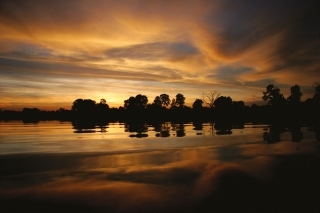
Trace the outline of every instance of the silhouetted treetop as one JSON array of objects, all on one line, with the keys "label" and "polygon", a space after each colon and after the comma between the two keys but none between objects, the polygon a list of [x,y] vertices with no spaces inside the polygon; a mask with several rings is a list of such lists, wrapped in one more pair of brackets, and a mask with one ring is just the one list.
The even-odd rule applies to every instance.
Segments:
[{"label": "silhouetted treetop", "polygon": [[320,84],[319,82],[314,84],[315,90],[315,94],[312,99],[314,103],[316,106],[320,106]]},{"label": "silhouetted treetop", "polygon": [[300,87],[298,85],[294,85],[296,86],[293,86],[290,88],[291,94],[288,98],[287,101],[288,99],[289,104],[294,105],[298,105],[300,103],[302,94],[300,90]]},{"label": "silhouetted treetop", "polygon": [[238,108],[243,107],[245,106],[243,101],[233,101],[232,104],[233,106]]},{"label": "silhouetted treetop", "polygon": [[88,99],[78,99],[74,101],[72,106],[72,110],[76,112],[90,112],[95,111],[96,106],[96,102],[94,100]]},{"label": "silhouetted treetop", "polygon": [[103,112],[109,110],[109,105],[107,104],[105,99],[101,99],[99,103],[97,104],[96,105],[98,111]]},{"label": "silhouetted treetop", "polygon": [[144,95],[139,94],[135,97],[131,96],[130,98],[124,101],[124,108],[127,109],[144,108],[146,107],[148,102],[148,98]]},{"label": "silhouetted treetop", "polygon": [[176,104],[176,99],[174,97],[171,102],[171,105],[170,105],[172,109],[176,108],[177,107]]},{"label": "silhouetted treetop", "polygon": [[100,104],[104,105],[107,104],[106,100],[105,99],[101,99],[100,102]]},{"label": "silhouetted treetop", "polygon": [[271,84],[269,84],[266,88],[266,92],[263,92],[263,97],[261,98],[265,101],[268,101],[268,105],[277,106],[283,105],[286,101],[283,95],[283,94],[280,93],[280,89]]},{"label": "silhouetted treetop", "polygon": [[214,103],[215,107],[218,109],[226,109],[231,107],[232,105],[232,99],[229,97],[223,96],[221,96],[215,100]]},{"label": "silhouetted treetop", "polygon": [[169,95],[165,94],[161,94],[160,97],[161,104],[164,108],[165,107],[169,106],[171,101],[170,100]]},{"label": "silhouetted treetop", "polygon": [[203,92],[202,97],[202,101],[206,104],[211,108],[214,108],[214,103],[216,99],[220,97],[220,93],[216,91],[213,91],[209,92]]},{"label": "silhouetted treetop", "polygon": [[185,98],[183,94],[179,93],[176,95],[176,99],[175,102],[177,107],[183,108],[185,104]]},{"label": "silhouetted treetop", "polygon": [[199,99],[196,99],[193,104],[193,106],[192,104],[193,109],[202,109],[203,105],[202,107],[203,102],[204,104],[203,100]]},{"label": "silhouetted treetop", "polygon": [[159,96],[156,96],[153,102],[153,106],[154,105],[161,107],[162,105],[161,101]]},{"label": "silhouetted treetop", "polygon": [[170,100],[169,95],[165,94],[161,94],[160,96],[156,96],[154,100],[153,105],[159,106],[161,107],[165,107],[169,106],[171,101]]},{"label": "silhouetted treetop", "polygon": [[314,83],[315,92],[318,93],[320,93],[320,82],[315,82],[317,83]]}]

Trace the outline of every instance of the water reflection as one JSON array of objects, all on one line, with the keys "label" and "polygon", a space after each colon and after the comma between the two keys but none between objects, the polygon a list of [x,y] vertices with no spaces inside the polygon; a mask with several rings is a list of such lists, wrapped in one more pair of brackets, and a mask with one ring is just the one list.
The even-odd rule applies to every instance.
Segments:
[{"label": "water reflection", "polygon": [[290,130],[292,137],[292,142],[300,142],[303,138],[303,132],[301,130],[301,126],[296,124],[292,124],[294,125],[291,125]]},{"label": "water reflection", "polygon": [[159,137],[178,137],[195,136],[193,135],[199,136],[203,135],[204,136],[209,135],[213,136],[214,135],[229,135],[233,134],[232,129],[244,129],[244,124],[237,124],[235,125],[231,123],[222,122],[210,123],[204,123],[200,121],[195,121],[191,124],[192,123],[159,122],[148,123],[142,122],[132,122],[124,124],[125,128],[125,132],[130,133],[128,137],[139,137],[137,138],[149,137],[151,132],[156,132],[150,136]]},{"label": "water reflection", "polygon": [[73,129],[75,129],[74,132],[75,133],[86,133],[107,132],[107,129],[109,124],[106,122],[99,122],[97,123],[93,121],[87,121],[76,120],[78,121],[73,121],[72,124]]},{"label": "water reflection", "polygon": [[193,124],[194,127],[193,130],[200,131],[198,130],[203,130],[203,123],[200,121],[194,121]]},{"label": "water reflection", "polygon": [[[192,124],[188,123],[160,122],[151,123],[141,122],[119,123],[120,126],[124,125],[124,132],[129,133],[126,137],[137,138],[143,138],[150,137],[150,133],[151,132],[155,132],[155,134],[151,134],[154,137],[184,137],[198,135],[196,136],[217,135],[230,135],[234,134],[234,131],[242,133],[244,131],[238,131],[248,128],[244,124],[240,123],[235,124],[228,122],[204,123],[195,120]],[[263,140],[269,143],[281,142],[281,134],[287,132],[291,134],[291,142],[299,142],[303,139],[304,135],[300,124],[292,124],[289,126],[282,124],[271,124],[266,128],[264,128],[263,136]],[[107,128],[109,128],[109,123],[92,123],[77,121],[72,123],[74,133],[94,133],[99,132],[108,134]],[[315,132],[315,138],[320,142],[320,127],[316,126],[310,129]]]},{"label": "water reflection", "polygon": [[267,143],[271,143],[280,142],[281,141],[280,136],[280,134],[285,132],[286,130],[284,126],[280,124],[270,124],[269,127],[268,131],[266,131],[263,133],[263,137],[264,141],[269,142]]},{"label": "water reflection", "polygon": [[[125,132],[127,132],[132,133],[128,136],[131,137],[143,138],[148,137],[148,134],[145,133],[148,132],[148,127],[146,123],[126,123],[125,126]],[[137,134],[132,134],[135,133]]]},{"label": "water reflection", "polygon": [[186,136],[185,129],[185,125],[182,123],[177,124],[173,123],[172,124],[172,130],[177,132],[176,133],[175,135],[178,137],[182,137]]},{"label": "water reflection", "polygon": [[[94,152],[72,153],[63,154],[55,153],[0,155],[0,201],[1,209],[5,212],[148,212],[233,212],[237,211],[246,212],[279,212],[279,208],[285,211],[304,212],[305,205],[319,208],[316,200],[319,196],[320,187],[318,183],[320,175],[314,172],[320,165],[320,155],[314,155],[314,141],[310,140],[303,144],[306,151],[308,146],[313,155],[301,154],[295,155],[291,148],[295,145],[289,141],[266,146],[261,141],[261,132],[263,127],[247,127],[259,137],[251,141],[246,137],[246,143],[225,143],[235,140],[226,140],[218,146],[211,144],[205,146],[173,148],[159,147],[157,149],[124,151],[115,153],[101,152],[100,148]],[[191,124],[175,124],[168,123],[149,126],[145,124],[127,126],[127,131],[132,130],[145,131],[153,126],[155,131],[159,134],[163,131],[179,131],[194,128]],[[183,141],[187,143],[187,137],[183,140],[172,138],[164,140],[158,138],[148,139],[149,142],[160,141]],[[230,139],[230,137],[214,137],[221,139]],[[58,126],[50,126],[51,131]],[[232,200],[232,205],[224,205]],[[121,125],[109,125],[115,128]],[[280,156],[275,152],[281,150]],[[237,133],[235,128],[233,136]],[[272,130],[278,129],[272,126]]]},{"label": "water reflection", "polygon": [[217,122],[216,122],[214,127],[217,131],[216,132],[217,135],[228,135],[232,134],[232,130],[231,132],[232,127],[232,123],[227,121],[219,121]]},{"label": "water reflection", "polygon": [[320,126],[316,126],[314,129],[315,133],[316,133],[316,137],[317,141],[319,141],[320,143]]},{"label": "water reflection", "polygon": [[155,134],[156,137],[170,137],[170,127],[168,123],[155,123],[154,125],[153,123],[154,129],[154,131],[158,133]]}]

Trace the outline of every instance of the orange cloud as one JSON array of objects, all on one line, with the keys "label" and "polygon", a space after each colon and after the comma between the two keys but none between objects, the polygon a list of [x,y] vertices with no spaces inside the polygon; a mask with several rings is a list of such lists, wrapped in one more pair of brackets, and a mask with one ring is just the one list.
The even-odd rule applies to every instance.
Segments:
[{"label": "orange cloud", "polygon": [[[6,102],[0,101],[0,107],[15,107],[15,101],[9,94],[22,97],[23,84],[33,82],[30,76],[36,75],[42,79],[49,78],[48,87],[58,89],[53,82],[66,78],[72,88],[78,85],[88,85],[87,90],[94,94],[92,99],[100,96],[103,87],[95,88],[85,83],[87,78],[93,81],[114,82],[108,85],[108,91],[121,91],[118,97],[110,96],[111,103],[119,107],[127,96],[141,93],[141,88],[154,85],[149,95],[158,95],[158,91],[169,88],[163,92],[176,90],[172,93],[184,92],[186,97],[193,100],[200,97],[203,91],[218,90],[224,95],[230,96],[235,100],[252,101],[252,95],[259,95],[261,90],[269,83],[279,84],[288,88],[294,84],[299,84],[306,92],[305,98],[313,96],[306,87],[312,84],[319,68],[317,64],[319,44],[318,33],[312,26],[318,15],[315,9],[317,4],[311,0],[304,3],[297,1],[289,6],[284,2],[258,3],[251,1],[242,4],[217,1],[181,1],[177,0],[168,2],[146,1],[101,1],[97,0],[89,3],[85,1],[25,2],[12,1],[1,4],[0,37],[1,79],[9,76],[15,82],[16,90],[12,91],[2,79],[0,89],[6,92]],[[83,97],[82,89],[78,90],[68,90],[72,97]],[[49,93],[36,89],[30,93],[44,96]],[[249,73],[233,73],[232,69],[239,70],[250,69]],[[118,88],[122,81],[131,82],[129,89],[125,86]],[[73,101],[66,98],[60,101],[66,105]],[[194,90],[186,90],[185,86],[195,88]]]}]

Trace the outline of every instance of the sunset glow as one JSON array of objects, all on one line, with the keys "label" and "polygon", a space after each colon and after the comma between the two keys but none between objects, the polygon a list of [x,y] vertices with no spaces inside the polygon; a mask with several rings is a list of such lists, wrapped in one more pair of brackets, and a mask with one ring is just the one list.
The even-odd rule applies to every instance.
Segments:
[{"label": "sunset glow", "polygon": [[268,84],[276,84],[287,98],[291,86],[299,84],[303,93],[302,101],[314,95],[313,83],[320,81],[320,72],[319,1],[312,0],[302,1],[188,1],[154,1],[138,0],[104,1],[100,0],[88,1],[81,0],[61,1],[10,1],[0,2],[0,109],[4,110],[9,109],[20,110],[24,107],[37,107],[43,110],[70,109],[73,101],[78,98],[98,100],[105,98],[110,107],[123,106],[123,101],[129,97],[139,94],[147,95],[150,104],[158,94],[167,93],[172,99],[178,93],[184,94],[187,105],[191,106],[194,100],[201,97],[202,92],[216,90],[225,96],[229,96],[234,100],[243,100],[246,104],[262,103],[262,92]]}]

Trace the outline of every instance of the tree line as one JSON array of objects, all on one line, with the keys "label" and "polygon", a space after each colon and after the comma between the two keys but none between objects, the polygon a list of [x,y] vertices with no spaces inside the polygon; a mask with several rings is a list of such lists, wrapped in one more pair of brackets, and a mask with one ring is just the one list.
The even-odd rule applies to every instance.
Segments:
[{"label": "tree line", "polygon": [[291,93],[289,97],[285,98],[278,87],[272,84],[268,85],[263,93],[262,99],[266,101],[266,105],[260,106],[254,104],[246,107],[243,101],[233,101],[231,97],[223,96],[219,93],[215,91],[203,93],[201,97],[193,102],[192,107],[186,106],[185,101],[185,96],[179,92],[172,100],[167,94],[161,94],[155,97],[153,102],[149,103],[148,97],[144,95],[140,94],[132,96],[125,100],[123,106],[116,108],[110,108],[105,98],[98,102],[90,99],[78,99],[73,102],[70,110],[61,108],[55,111],[42,111],[37,108],[25,108],[21,111],[0,110],[0,120],[13,120],[20,119],[26,122],[36,122],[40,120],[59,120],[90,122],[124,121],[129,122],[141,122],[145,121],[156,122],[175,121],[180,122],[197,121],[218,123],[221,125],[241,125],[246,122],[259,123],[300,123],[306,123],[314,126],[319,123],[320,95],[320,83],[314,85],[315,91],[314,97],[308,99],[303,102],[301,101],[302,93],[299,86],[295,85],[290,88]]}]

